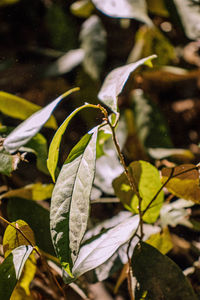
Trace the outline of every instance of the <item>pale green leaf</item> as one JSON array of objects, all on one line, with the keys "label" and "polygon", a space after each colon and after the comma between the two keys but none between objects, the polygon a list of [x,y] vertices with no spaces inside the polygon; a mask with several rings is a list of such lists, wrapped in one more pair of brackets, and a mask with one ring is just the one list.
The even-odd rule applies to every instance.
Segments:
[{"label": "pale green leaf", "polygon": [[171,300],[176,300],[180,299],[189,300],[198,300],[188,280],[186,279],[181,270],[171,259],[166,256],[162,254],[155,248],[145,243],[141,242],[135,249],[132,258],[132,265],[137,282],[135,294],[135,299],[140,300],[144,292],[147,292],[147,300],[158,300],[162,299]]},{"label": "pale green leaf", "polygon": [[77,257],[82,239],[86,229],[89,213],[89,209],[90,195],[94,178],[96,154],[96,141],[98,128],[96,128],[93,133],[86,134],[72,150],[64,164],[59,175],[52,195],[50,217],[50,223],[52,239],[57,255],[66,271],[70,273],[70,271]]},{"label": "pale green leaf", "polygon": [[[131,163],[128,168],[130,173],[134,178],[139,190],[140,196],[142,197],[142,201],[141,208],[143,212],[147,208],[151,201],[162,186],[158,170],[154,166],[147,162],[143,161],[136,161]],[[117,178],[113,181],[113,186],[116,194],[120,199],[120,200],[127,209],[135,213],[138,213],[138,199],[136,195],[131,189],[127,178],[124,173]],[[154,223],[158,217],[164,198],[163,190],[159,194],[150,206],[142,218],[148,223]]]},{"label": "pale green leaf", "polygon": [[93,15],[83,23],[81,29],[80,33],[81,47],[84,50],[85,54],[83,61],[83,66],[85,71],[95,80],[99,79],[101,73],[102,67],[105,61],[106,55],[106,32],[101,21],[99,17],[95,15]]},{"label": "pale green leaf", "polygon": [[135,19],[139,21],[143,22],[151,26],[153,25],[153,24],[150,18],[148,17],[146,4],[145,0],[92,0],[92,1],[98,10],[111,17],[120,18],[128,18]]},{"label": "pale green leaf", "polygon": [[70,94],[75,91],[79,90],[79,88],[74,88],[61,95],[48,105],[42,109],[36,112],[23,122],[17,127],[8,135],[4,141],[4,147],[8,152],[12,153],[16,151],[21,147],[25,145],[29,140],[39,132],[42,127],[48,120],[53,112],[55,108],[62,99]]},{"label": "pale green leaf", "polygon": [[86,105],[81,106],[73,111],[64,121],[56,132],[52,140],[49,148],[49,152],[47,162],[47,166],[50,173],[54,182],[55,182],[55,172],[57,165],[59,153],[59,149],[61,141],[62,136],[64,133],[69,123],[74,116],[80,111],[84,108],[86,108],[93,107],[93,106],[89,104],[84,104]]},{"label": "pale green leaf", "polygon": [[[6,92],[0,91],[0,111],[4,114],[17,119],[24,120],[31,116],[34,113],[42,108],[41,106],[37,105],[26,100],[22,98]],[[48,127],[55,129],[57,128],[57,124],[55,119],[52,115],[46,123],[45,126]]]},{"label": "pale green leaf", "polygon": [[16,285],[18,280],[19,280],[23,270],[25,262],[26,262],[33,250],[33,247],[29,246],[24,246],[24,245],[17,248],[16,248],[10,253],[0,266],[0,278],[1,276],[0,285],[0,299],[7,300],[9,300],[12,293]]},{"label": "pale green leaf", "polygon": [[115,69],[108,74],[99,92],[98,97],[104,104],[110,108],[113,112],[117,114],[118,109],[117,100],[118,95],[122,92],[124,86],[129,77],[130,74],[134,71],[140,66],[142,65],[146,65],[150,66],[151,64],[151,60],[157,57],[155,56],[157,55],[152,55],[150,56],[142,59],[134,63],[129,64]]},{"label": "pale green leaf", "polygon": [[[118,248],[129,240],[134,233],[138,226],[139,220],[139,216],[133,216],[128,218],[111,229],[104,233],[98,238],[91,242],[81,247],[78,257],[73,267],[72,272],[75,278],[76,278],[88,271],[94,269],[106,261],[116,252]],[[69,277],[65,274],[66,278],[66,282],[68,280],[70,281]]]}]

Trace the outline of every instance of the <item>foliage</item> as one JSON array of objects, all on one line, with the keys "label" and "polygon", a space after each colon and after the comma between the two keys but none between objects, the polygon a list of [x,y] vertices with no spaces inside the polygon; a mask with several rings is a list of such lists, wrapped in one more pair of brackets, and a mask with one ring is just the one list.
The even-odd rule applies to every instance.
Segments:
[{"label": "foliage", "polygon": [[[65,93],[56,91],[55,101],[40,106],[14,94],[0,91],[0,181],[1,220],[4,231],[2,238],[3,250],[0,267],[0,299],[31,299],[35,298],[31,284],[38,275],[40,266],[44,278],[49,276],[49,282],[58,298],[65,297],[65,285],[74,286],[80,284],[79,291],[85,283],[116,279],[115,291],[120,290],[122,282],[127,278],[129,297],[136,300],[183,299],[197,300],[200,293],[194,282],[189,283],[178,262],[172,260],[178,228],[194,235],[199,229],[199,221],[191,217],[200,203],[200,166],[196,148],[185,149],[178,147],[165,117],[165,110],[160,103],[160,89],[164,87],[164,91],[171,96],[171,86],[190,80],[196,71],[185,70],[191,61],[178,50],[176,38],[180,34],[185,44],[190,40],[198,40],[200,20],[197,6],[185,0],[134,1],[122,0],[80,0],[68,5],[69,10],[51,1],[40,1],[44,11],[43,21],[48,34],[50,48],[37,49],[37,55],[45,56],[45,63],[36,71],[39,81],[48,82],[47,89],[53,91],[54,80],[63,78]],[[134,43],[128,46],[125,59],[119,59],[119,52],[123,47],[117,37],[117,50],[110,44],[112,26],[119,29],[119,40],[122,32],[134,31]],[[23,1],[0,1],[1,9],[14,9],[26,7]],[[195,260],[200,254],[199,247],[192,237],[187,248],[195,252]],[[105,216],[93,217],[94,210],[98,216],[95,203],[104,208]],[[8,61],[0,66],[0,70],[9,70]],[[72,80],[80,83],[80,87],[70,88]],[[61,101],[67,96],[75,101],[76,108],[72,102]],[[200,64],[196,57],[190,65]],[[76,122],[84,125],[74,129]],[[91,101],[83,103],[82,99]],[[77,28],[81,34],[76,34]]]}]

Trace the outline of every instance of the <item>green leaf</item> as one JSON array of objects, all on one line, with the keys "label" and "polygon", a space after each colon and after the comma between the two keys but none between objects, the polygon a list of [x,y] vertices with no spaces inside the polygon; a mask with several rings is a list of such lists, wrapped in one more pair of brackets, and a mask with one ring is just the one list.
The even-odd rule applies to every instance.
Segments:
[{"label": "green leaf", "polygon": [[23,146],[34,136],[39,132],[42,127],[48,120],[53,112],[55,108],[62,99],[70,94],[75,91],[79,90],[79,88],[75,88],[66,92],[57,98],[52,102],[48,105],[42,109],[36,112],[18,126],[8,135],[4,141],[4,147],[8,152],[12,153],[16,151],[22,146]]},{"label": "green leaf", "polygon": [[[129,240],[134,233],[138,226],[139,222],[139,216],[133,216],[128,218],[111,229],[104,233],[98,238],[92,241],[92,242],[81,247],[78,257],[73,267],[72,272],[75,278],[76,278],[89,271],[90,270],[94,269],[105,262],[116,252],[118,248]],[[70,280],[66,273],[65,278],[66,282]]]},{"label": "green leaf", "polygon": [[147,13],[146,2],[143,0],[131,0],[133,1],[127,0],[92,0],[92,1],[98,10],[111,17],[120,18],[128,18],[135,19],[139,21],[143,22],[151,26],[153,25],[152,20],[148,17]]},{"label": "green leaf", "polygon": [[[199,204],[200,202],[200,192],[199,177],[199,173],[198,169],[195,165],[191,164],[183,164],[174,168],[173,176],[170,180],[166,185],[166,187],[169,191],[170,192],[178,197],[193,201],[194,202]],[[163,168],[162,171],[162,182],[165,183],[166,181],[170,176],[172,169],[170,168]]]},{"label": "green leaf", "polygon": [[94,5],[92,4],[91,0],[77,0],[79,1],[75,1],[70,7],[70,11],[76,16],[84,18],[88,18],[91,14],[94,9]]},{"label": "green leaf", "polygon": [[[19,228],[28,239],[30,243],[24,238],[22,234],[18,232],[15,228],[10,225],[8,225],[4,233],[3,240],[3,247],[5,259],[11,252],[11,251],[20,246],[24,245],[28,245],[35,246],[35,241],[34,234],[32,230],[27,223],[22,220],[16,220],[18,221],[12,223],[15,227]],[[29,287],[30,283],[33,279],[36,272],[36,261],[34,253],[31,253],[24,266],[24,267],[20,280],[19,280],[15,289],[12,295],[11,299],[17,299],[19,293],[20,295],[20,291],[24,291],[25,295],[30,295],[30,292]]]},{"label": "green leaf", "polygon": [[44,251],[50,254],[55,256],[55,254],[53,246],[51,240],[49,220],[49,211],[38,204],[34,201],[17,198],[10,198],[8,202],[7,208],[7,212],[9,219],[9,220],[14,221],[18,219],[21,219],[28,223],[35,235],[35,238],[37,246]]},{"label": "green leaf", "polygon": [[0,196],[0,199],[7,198],[18,197],[29,200],[40,201],[51,198],[52,193],[54,186],[53,184],[43,184],[39,182],[37,183],[28,185],[18,189],[10,190]]},{"label": "green leaf", "polygon": [[9,176],[12,172],[12,171],[16,169],[18,164],[20,161],[20,160],[19,156],[15,155],[12,155],[4,151],[3,151],[1,152],[0,153],[0,173],[4,174]]},{"label": "green leaf", "polygon": [[94,178],[96,154],[96,143],[98,127],[96,127],[93,133],[86,134],[72,150],[64,164],[59,175],[52,195],[50,217],[50,223],[52,239],[57,255],[66,271],[70,273],[71,268],[78,255],[80,244],[86,229],[89,213],[89,209],[90,195]]},{"label": "green leaf", "polygon": [[61,141],[62,136],[64,133],[68,125],[71,120],[76,114],[76,113],[80,111],[84,108],[95,107],[89,104],[86,104],[74,110],[64,121],[56,132],[53,138],[49,148],[49,152],[47,162],[47,166],[50,173],[54,182],[55,182],[55,172],[57,165],[59,153],[59,148]]},{"label": "green leaf", "polygon": [[147,0],[146,3],[147,1],[148,11],[149,9],[150,13],[155,14],[159,16],[165,17],[169,17],[169,14],[166,8],[164,0]]},{"label": "green leaf", "polygon": [[[135,180],[139,190],[139,192],[142,198],[142,203],[141,207],[143,212],[145,210],[162,185],[161,184],[159,173],[155,167],[149,163],[144,161],[135,161],[130,164],[128,168],[130,173]],[[126,175],[123,172],[120,176],[113,181],[113,185],[116,195],[127,209],[135,213],[138,213],[138,205],[139,205],[137,197],[131,189]],[[157,197],[153,202],[146,212],[143,217],[144,221],[148,223],[154,223],[158,217],[163,201],[164,195],[162,190]]]},{"label": "green leaf", "polygon": [[132,99],[134,108],[134,116],[136,131],[140,140],[146,149],[151,148],[168,148],[172,147],[172,143],[169,134],[166,121],[165,120],[157,105],[150,100],[144,93],[141,89],[136,89],[132,95]]},{"label": "green leaf", "polygon": [[145,243],[141,242],[135,249],[131,260],[132,264],[133,271],[138,283],[136,286],[135,297],[136,300],[140,300],[144,292],[147,292],[147,300],[158,300],[162,299],[171,300],[176,300],[180,299],[189,300],[198,300],[191,286],[188,281],[183,274],[181,270],[171,259],[166,256],[162,254],[155,248]]},{"label": "green leaf", "polygon": [[[24,120],[31,116],[32,114],[41,109],[41,106],[37,105],[26,100],[20,97],[1,91],[0,92],[0,111],[4,114],[17,119]],[[57,128],[57,124],[55,119],[52,115],[46,123],[45,126],[48,127],[55,129]]]},{"label": "green leaf", "polygon": [[118,95],[122,92],[124,86],[129,77],[130,74],[134,71],[140,66],[142,65],[146,65],[151,66],[151,60],[157,57],[155,56],[157,55],[152,55],[150,56],[142,59],[134,63],[129,64],[115,69],[110,72],[105,79],[103,84],[98,95],[98,98],[116,114],[117,114],[118,109],[117,100]]},{"label": "green leaf", "polygon": [[4,300],[9,300],[12,293],[21,275],[25,263],[32,252],[33,251],[33,247],[29,246],[25,246],[23,245],[13,250],[3,262],[0,266],[0,278],[1,276],[0,285],[0,298]]},{"label": "green leaf", "polygon": [[83,23],[81,28],[80,35],[81,44],[81,48],[84,49],[85,55],[83,61],[83,66],[85,71],[95,80],[99,79],[101,73],[102,67],[105,61],[106,55],[106,32],[101,21],[99,17],[95,15],[93,15]]},{"label": "green leaf", "polygon": [[[44,173],[48,175],[49,175],[49,172],[47,168],[47,157],[48,153],[47,146],[47,141],[45,137],[42,134],[38,133],[24,146],[32,149],[34,149],[33,150],[37,157],[37,168]],[[28,153],[28,148],[27,151]]]},{"label": "green leaf", "polygon": [[20,1],[18,0],[0,0],[0,6],[5,6],[14,4]]}]

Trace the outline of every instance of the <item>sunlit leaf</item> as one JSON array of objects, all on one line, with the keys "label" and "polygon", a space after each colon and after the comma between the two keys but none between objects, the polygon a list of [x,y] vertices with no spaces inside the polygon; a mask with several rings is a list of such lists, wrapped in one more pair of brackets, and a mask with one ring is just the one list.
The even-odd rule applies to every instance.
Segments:
[{"label": "sunlit leaf", "polygon": [[152,22],[150,18],[148,17],[147,12],[146,2],[143,0],[93,0],[92,1],[98,10],[111,17],[120,18],[131,18],[145,23],[151,26]]},{"label": "sunlit leaf", "polygon": [[142,65],[146,65],[151,66],[151,60],[157,57],[153,55],[148,57],[147,57],[140,60],[134,63],[129,64],[115,69],[108,74],[99,92],[98,97],[103,103],[107,106],[115,113],[117,113],[118,109],[117,99],[118,95],[122,92],[123,88],[131,73],[140,66]]},{"label": "sunlit leaf", "polygon": [[[149,163],[144,161],[137,161],[130,164],[128,168],[130,173],[134,178],[139,190],[140,196],[142,197],[142,201],[141,208],[143,212],[146,209],[153,198],[161,187],[161,183],[159,173],[155,167]],[[135,213],[138,213],[138,198],[131,189],[127,178],[124,173],[117,178],[113,181],[113,186],[116,194],[120,199],[120,200],[127,209]],[[151,223],[155,222],[158,217],[163,200],[163,191],[161,191],[146,212],[143,217],[146,222]]]},{"label": "sunlit leaf", "polygon": [[25,263],[32,252],[33,251],[33,247],[29,246],[24,246],[24,245],[17,248],[16,248],[9,254],[0,266],[0,278],[1,276],[0,285],[0,298],[4,300],[9,300],[12,293],[22,273],[24,266]]},{"label": "sunlit leaf", "polygon": [[70,271],[76,259],[79,252],[79,247],[86,229],[89,213],[89,209],[90,195],[94,178],[96,154],[96,141],[98,128],[96,128],[93,133],[86,134],[72,150],[69,155],[62,168],[58,177],[53,193],[51,203],[50,222],[52,238],[57,255],[66,271],[70,273]]},{"label": "sunlit leaf", "polygon": [[19,149],[20,147],[26,145],[29,140],[39,132],[42,127],[48,120],[53,112],[55,108],[62,99],[73,92],[78,90],[78,88],[75,88],[68,91],[60,96],[48,105],[42,109],[36,112],[18,126],[7,136],[4,142],[4,147],[8,152],[12,153]]},{"label": "sunlit leaf", "polygon": [[47,76],[56,76],[68,73],[80,64],[81,64],[84,58],[84,50],[82,49],[74,49],[76,50],[71,50],[67,52],[67,53],[60,57],[48,67],[44,74]]},{"label": "sunlit leaf", "polygon": [[132,263],[133,271],[138,283],[136,286],[135,297],[136,300],[140,300],[144,292],[146,291],[148,300],[155,300],[166,299],[175,300],[179,299],[190,300],[198,300],[191,286],[188,281],[183,274],[181,270],[171,259],[166,256],[162,254],[155,248],[145,243],[141,242],[135,249],[132,258]]},{"label": "sunlit leaf", "polygon": [[106,32],[101,21],[99,17],[95,15],[93,15],[83,23],[81,29],[80,33],[81,47],[84,50],[85,54],[83,61],[83,66],[85,70],[92,78],[96,80],[99,79],[102,67],[105,61],[106,55]]},{"label": "sunlit leaf", "polygon": [[30,241],[29,243],[22,234],[13,227],[10,225],[8,225],[5,231],[3,238],[3,244],[4,254],[5,258],[9,255],[11,251],[18,247],[22,245],[30,245],[30,242],[31,242],[32,245],[35,246],[35,243],[34,234],[32,230],[26,222],[22,220],[17,220],[16,222],[10,223],[14,226],[20,229],[20,230],[28,239]]},{"label": "sunlit leaf", "polygon": [[[31,116],[34,113],[42,108],[41,106],[37,105],[26,100],[22,98],[6,92],[0,91],[0,111],[4,114],[17,119],[24,120]],[[57,124],[55,119],[52,115],[46,123],[45,126],[48,127],[55,129],[57,128]]]},{"label": "sunlit leaf", "polygon": [[0,198],[1,199],[5,198],[18,197],[29,200],[41,201],[47,199],[51,198],[52,193],[54,185],[53,184],[49,184],[35,183],[36,184],[31,184],[18,189],[9,190],[9,191],[1,195]]},{"label": "sunlit leaf", "polygon": [[89,17],[94,9],[94,5],[92,4],[91,0],[77,0],[79,1],[75,1],[70,7],[71,12],[76,16],[85,18]]},{"label": "sunlit leaf", "polygon": [[8,216],[10,221],[16,221],[17,219],[21,219],[28,223],[35,235],[35,238],[37,246],[44,251],[54,256],[55,256],[55,254],[51,240],[49,220],[49,211],[38,204],[34,201],[17,198],[10,198],[8,202],[7,210]]},{"label": "sunlit leaf", "polygon": [[[192,1],[184,0],[172,0],[174,1],[169,0],[165,0],[166,6],[167,7],[169,11],[171,16],[177,19],[178,15],[184,29],[186,35],[189,39],[198,40],[200,37],[200,30],[199,26],[200,20],[199,7],[199,3],[192,3]],[[178,14],[174,14],[176,10]]]},{"label": "sunlit leaf", "polygon": [[162,254],[165,254],[169,252],[173,247],[172,241],[171,240],[170,233],[167,227],[163,229],[163,232],[154,234],[150,236],[148,240],[146,240],[146,244],[147,243],[152,246],[159,250]]},{"label": "sunlit leaf", "polygon": [[183,160],[192,160],[194,159],[194,155],[190,150],[186,149],[168,148],[148,148],[148,152],[151,157],[155,159],[162,159],[168,157],[172,157],[176,159]]},{"label": "sunlit leaf", "polygon": [[157,105],[146,96],[141,89],[136,89],[132,95],[132,99],[134,108],[134,117],[137,135],[147,151],[149,147],[150,148],[167,148],[172,147],[172,143],[169,134],[166,121],[165,120]]},{"label": "sunlit leaf", "polygon": [[62,137],[68,125],[71,120],[76,114],[77,113],[83,109],[86,108],[92,107],[92,105],[88,104],[84,104],[86,105],[81,106],[73,111],[65,120],[56,132],[53,138],[49,148],[48,160],[47,161],[47,166],[50,173],[54,182],[55,182],[55,172],[57,165],[59,153],[59,149]]},{"label": "sunlit leaf", "polygon": [[[193,201],[196,203],[200,203],[200,192],[199,177],[199,173],[198,169],[195,165],[191,164],[184,164],[174,168],[173,176],[170,180],[166,185],[167,188],[170,192],[178,197]],[[162,171],[162,178],[163,184],[170,177],[172,169],[168,168],[163,168]]]},{"label": "sunlit leaf", "polygon": [[[80,248],[80,252],[72,270],[74,277],[76,278],[88,271],[93,269],[97,267],[106,261],[115,253],[118,248],[129,240],[135,231],[138,225],[139,221],[138,215],[130,217],[113,228],[102,234],[101,236],[90,243],[85,245]],[[66,281],[71,280],[65,273]]]},{"label": "sunlit leaf", "polygon": [[189,218],[191,214],[191,210],[190,207],[191,207],[195,204],[194,202],[182,199],[178,199],[178,200],[171,202],[173,203],[164,204],[160,212],[160,220],[162,227],[165,227],[169,225],[173,227],[177,226],[178,224],[186,226],[193,229],[193,225]]},{"label": "sunlit leaf", "polygon": [[20,286],[19,282],[18,282],[11,296],[10,300],[34,300],[33,296],[31,294],[27,295],[26,291]]}]

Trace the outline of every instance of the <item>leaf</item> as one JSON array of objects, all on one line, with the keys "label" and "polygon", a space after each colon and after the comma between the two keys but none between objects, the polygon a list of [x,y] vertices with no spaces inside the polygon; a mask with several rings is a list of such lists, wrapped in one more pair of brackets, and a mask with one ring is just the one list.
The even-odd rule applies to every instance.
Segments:
[{"label": "leaf", "polygon": [[151,157],[155,159],[162,159],[168,157],[173,157],[180,160],[192,160],[194,159],[194,155],[190,150],[186,149],[168,148],[148,148],[148,152]]},{"label": "leaf", "polygon": [[50,217],[50,223],[52,239],[57,255],[66,271],[70,273],[70,270],[78,255],[80,244],[86,229],[89,213],[89,209],[90,195],[94,178],[96,154],[96,143],[98,127],[96,127],[93,133],[86,134],[71,151],[60,172],[52,195]]},{"label": "leaf", "polygon": [[83,66],[85,71],[95,80],[99,79],[101,73],[102,67],[105,61],[106,57],[106,32],[104,28],[100,18],[98,16],[94,15],[93,15],[83,23],[81,29],[80,33],[81,47],[84,50],[85,54],[83,61]]},{"label": "leaf", "polygon": [[[24,245],[28,245],[35,246],[35,240],[33,231],[31,229],[27,223],[22,220],[16,220],[18,221],[12,223],[15,227],[19,228],[28,239],[30,242],[27,241],[20,232],[18,232],[15,228],[10,225],[8,225],[5,231],[3,238],[3,247],[5,259],[11,252],[11,251],[20,246]],[[15,289],[13,293],[11,299],[13,298],[14,300],[14,294],[17,299],[18,294],[23,293],[21,290],[23,289],[25,293],[25,295],[30,295],[29,285],[33,279],[36,272],[36,260],[34,254],[35,253],[32,253],[27,260],[24,266],[24,267],[20,280],[19,280]]]},{"label": "leaf", "polygon": [[163,0],[147,0],[147,4],[149,12],[155,14],[159,16],[165,17],[169,17],[169,14],[167,10],[165,5],[165,1]]},{"label": "leaf", "polygon": [[128,18],[135,19],[139,21],[143,22],[151,26],[153,25],[151,20],[148,16],[147,13],[146,2],[143,0],[92,0],[92,1],[98,10],[111,17],[120,18]]},{"label": "leaf", "polygon": [[[22,234],[15,229],[15,228],[10,225],[8,225],[5,231],[3,238],[3,247],[5,259],[11,252],[11,251],[18,247],[22,245],[30,245],[30,243],[24,238]],[[20,229],[23,233],[29,240],[32,244],[34,246],[35,246],[35,242],[34,233],[26,222],[22,220],[17,220],[16,222],[10,223],[14,226]]]},{"label": "leaf", "polygon": [[9,220],[14,221],[18,219],[21,219],[28,223],[35,235],[35,238],[37,246],[44,251],[54,256],[55,256],[55,254],[53,246],[51,240],[49,220],[49,211],[38,204],[34,201],[17,198],[10,198],[8,202],[7,208],[7,212],[9,219]]},{"label": "leaf", "polygon": [[90,0],[78,0],[80,1],[75,1],[70,7],[70,11],[76,16],[84,18],[88,18],[91,14],[94,9],[94,6]]},{"label": "leaf", "polygon": [[[31,116],[32,114],[41,109],[41,106],[37,105],[26,100],[20,97],[1,91],[0,92],[0,111],[4,114],[17,119],[23,120]],[[57,124],[55,119],[52,115],[46,123],[45,126],[48,127],[55,129],[57,128]]]},{"label": "leaf", "polygon": [[118,109],[117,100],[118,95],[122,92],[124,86],[130,74],[131,73],[136,70],[139,66],[144,65],[152,66],[151,61],[152,59],[156,58],[156,55],[152,55],[150,56],[142,59],[134,63],[129,64],[115,69],[110,72],[107,76],[103,83],[98,95],[98,98],[116,114],[117,114]]},{"label": "leaf", "polygon": [[165,227],[162,233],[158,233],[151,235],[149,239],[145,241],[147,242],[146,243],[152,246],[157,249],[163,254],[165,254],[169,252],[173,247],[173,246],[171,238],[170,233],[167,227]]},{"label": "leaf", "polygon": [[84,108],[95,107],[89,104],[84,104],[86,105],[81,106],[73,111],[64,121],[56,132],[53,138],[49,148],[49,152],[47,162],[47,166],[50,173],[54,182],[55,182],[55,172],[57,165],[59,153],[59,148],[61,141],[62,136],[64,133],[68,125],[71,120],[76,114],[76,113],[80,111]]},{"label": "leaf", "polygon": [[0,6],[5,6],[14,4],[20,1],[18,0],[0,0]]},{"label": "leaf", "polygon": [[[199,175],[198,166],[191,164],[182,164],[182,165],[175,167],[174,170],[173,175],[169,182],[166,184],[166,188],[173,194],[178,197],[183,198],[187,200],[190,200],[196,203],[200,203],[200,194]],[[164,183],[170,176],[172,168],[163,168],[162,171],[162,182]]]},{"label": "leaf", "polygon": [[0,196],[0,199],[7,198],[18,197],[29,200],[40,201],[51,198],[52,193],[54,186],[53,184],[43,184],[38,182],[38,183],[28,185],[18,189],[10,190]]},{"label": "leaf", "polygon": [[165,227],[169,225],[173,227],[177,226],[178,224],[186,226],[193,229],[193,225],[189,218],[191,214],[191,209],[188,208],[192,206],[193,206],[194,202],[182,199],[179,199],[169,204],[164,204],[160,212],[160,222],[162,227]]},{"label": "leaf", "polygon": [[[80,276],[90,270],[94,269],[106,261],[116,252],[118,248],[129,240],[134,233],[139,223],[139,216],[132,216],[100,236],[98,239],[96,239],[90,243],[85,245],[81,247],[78,257],[73,267],[72,272],[75,278]],[[70,280],[65,273],[66,281]]]},{"label": "leaf", "polygon": [[1,278],[0,283],[0,298],[5,300],[9,300],[12,293],[17,283],[17,282],[20,278],[25,263],[32,252],[33,251],[33,247],[29,246],[24,246],[24,245],[14,249],[3,262],[0,266],[0,274]]},{"label": "leaf", "polygon": [[60,57],[54,62],[49,66],[45,72],[45,75],[48,77],[52,76],[56,76],[65,74],[69,72],[82,63],[85,54],[83,49],[75,49],[67,52],[67,53]]},{"label": "leaf", "polygon": [[[142,203],[141,207],[143,212],[145,210],[153,198],[161,187],[161,183],[159,173],[155,167],[149,163],[144,161],[135,161],[130,164],[128,168],[130,173],[134,178],[139,190],[139,192],[142,198]],[[113,185],[116,195],[127,209],[135,213],[138,213],[138,198],[131,189],[126,175],[123,172],[120,176],[113,181]],[[163,201],[163,191],[161,191],[157,197],[153,202],[146,212],[143,217],[144,221],[148,223],[154,223],[158,217]]]},{"label": "leaf", "polygon": [[[174,1],[165,0],[166,4],[166,6],[171,14],[174,15],[174,18],[179,18],[181,22],[185,32],[186,36],[190,39],[194,40],[198,40],[200,37],[200,31],[199,27],[200,19],[199,8],[199,4],[198,2],[193,4],[192,1],[184,0],[172,0]],[[178,13],[176,14],[174,13],[174,9]]]},{"label": "leaf", "polygon": [[145,243],[141,242],[135,249],[131,261],[134,274],[138,282],[136,286],[135,299],[140,300],[144,292],[147,291],[147,296],[148,300],[156,300],[165,299],[176,300],[180,299],[189,300],[198,300],[191,286],[183,274],[181,270],[171,259],[166,256],[162,254],[155,248]]},{"label": "leaf", "polygon": [[157,55],[156,66],[162,66],[168,64],[169,64],[175,60],[176,56],[176,54],[173,46],[167,38],[162,33],[157,27],[149,27],[145,25],[141,27],[140,27],[136,34],[134,46],[129,56],[128,61],[130,63],[138,60],[141,58],[146,57],[154,53]]},{"label": "leaf", "polygon": [[17,127],[8,135],[4,141],[4,147],[8,152],[12,153],[16,151],[22,146],[26,144],[32,137],[36,135],[45,123],[47,122],[55,108],[62,99],[70,94],[75,91],[79,90],[77,87],[66,92],[57,98],[55,100],[45,107],[37,112],[36,112],[23,122]]},{"label": "leaf", "polygon": [[136,131],[140,140],[146,149],[147,150],[150,148],[168,148],[172,147],[172,142],[169,135],[169,131],[167,127],[167,124],[157,105],[152,102],[144,93],[141,89],[136,89],[132,95],[132,99],[134,108],[134,116]]},{"label": "leaf", "polygon": [[1,151],[0,154],[0,173],[4,174],[9,176],[12,172],[12,171],[16,170],[17,166],[20,161],[20,157],[17,155],[12,155],[4,151]]},{"label": "leaf", "polygon": [[49,172],[47,168],[47,157],[48,153],[47,146],[47,141],[45,137],[42,134],[38,133],[25,145],[25,151],[29,152],[29,149],[27,148],[31,148],[34,152],[37,157],[37,163],[36,163],[38,170],[39,170],[48,175],[49,175]]}]

